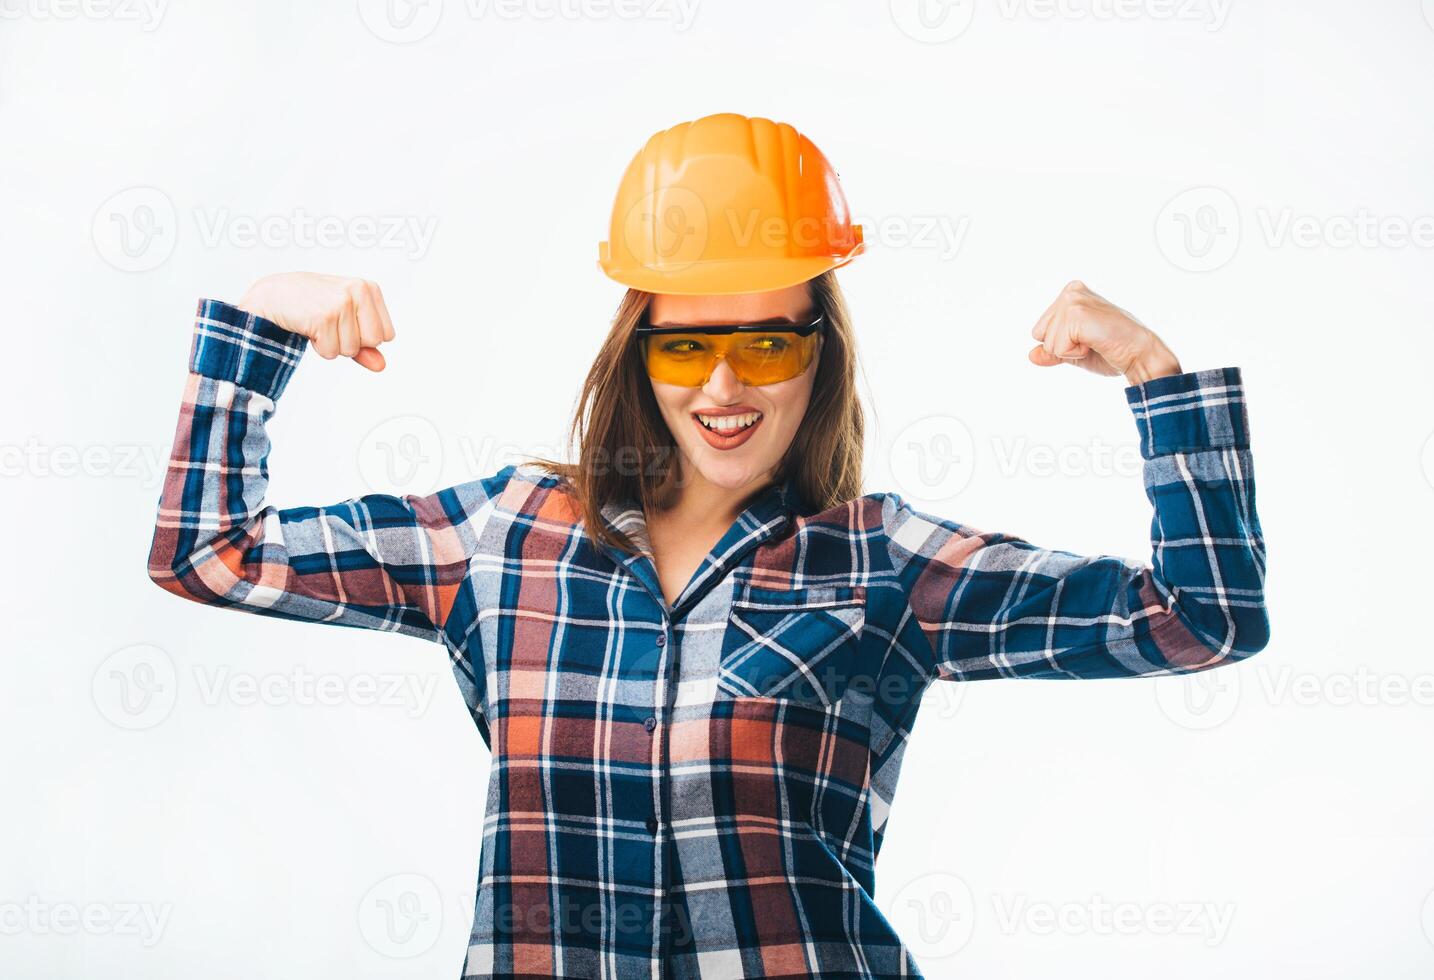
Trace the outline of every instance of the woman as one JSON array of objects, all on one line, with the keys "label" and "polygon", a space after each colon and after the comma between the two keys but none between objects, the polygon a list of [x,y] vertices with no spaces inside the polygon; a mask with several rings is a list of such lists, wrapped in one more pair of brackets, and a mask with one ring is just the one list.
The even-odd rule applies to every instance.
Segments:
[{"label": "woman", "polygon": [[376,285],[298,273],[261,279],[237,305],[201,300],[185,397],[148,566],[154,582],[188,599],[273,616],[395,631],[445,643],[459,687],[493,756],[476,909],[465,976],[917,976],[917,965],[873,902],[875,866],[906,740],[927,683],[1001,677],[1096,678],[1192,672],[1234,662],[1264,647],[1263,557],[1238,369],[1186,373],[1155,334],[1078,283],[1069,284],[1035,325],[1032,361],[1126,376],[1153,505],[1154,567],[1045,549],[916,511],[894,493],[861,494],[862,416],[854,391],[853,331],[833,273],[862,249],[827,159],[791,126],[724,113],[659,132],[632,161],[619,194],[601,267],[629,287],[586,382],[574,427],[576,462],[525,464],[426,496],[373,494],[325,507],[266,506],[267,423],[306,346],[380,370],[394,328]]}]

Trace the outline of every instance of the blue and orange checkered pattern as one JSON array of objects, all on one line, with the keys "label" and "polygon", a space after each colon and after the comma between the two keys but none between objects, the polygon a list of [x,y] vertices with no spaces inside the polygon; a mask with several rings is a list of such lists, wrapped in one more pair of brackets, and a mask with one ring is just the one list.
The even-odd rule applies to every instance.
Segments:
[{"label": "blue and orange checkered pattern", "polygon": [[660,588],[642,512],[629,502],[610,501],[602,517],[634,538],[636,554],[594,543],[562,482],[523,465],[423,496],[371,494],[318,508],[267,505],[268,423],[308,341],[218,300],[200,302],[180,420],[158,509],[148,573],[161,587],[195,601],[276,617],[398,632],[444,644],[463,697],[492,753],[475,916],[464,976],[595,977],[920,976],[915,960],[876,905],[874,867],[921,695],[931,682],[1008,677],[1111,678],[1199,671],[1240,660],[1265,646],[1264,565],[1240,375],[1234,368],[1164,377],[1127,390],[1145,460],[1145,488],[1154,507],[1152,565],[1045,549],[917,511],[894,493],[873,493],[815,513],[786,485],[769,486],[733,523],[670,606]]}]

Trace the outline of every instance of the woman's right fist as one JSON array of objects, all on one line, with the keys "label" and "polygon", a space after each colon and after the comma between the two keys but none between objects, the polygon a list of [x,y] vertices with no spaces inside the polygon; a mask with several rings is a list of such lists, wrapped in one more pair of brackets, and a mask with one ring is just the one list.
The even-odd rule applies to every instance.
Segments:
[{"label": "woman's right fist", "polygon": [[376,283],[361,279],[306,272],[290,272],[267,276],[254,283],[237,305],[245,311],[271,320],[288,331],[305,336],[322,358],[332,359],[340,355],[352,358],[371,371],[382,371],[386,361],[377,348],[383,343],[394,339],[395,332],[381,292]]}]

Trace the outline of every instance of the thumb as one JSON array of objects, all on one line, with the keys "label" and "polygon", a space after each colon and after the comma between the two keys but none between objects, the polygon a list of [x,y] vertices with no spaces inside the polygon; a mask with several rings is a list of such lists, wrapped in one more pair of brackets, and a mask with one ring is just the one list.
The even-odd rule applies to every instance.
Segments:
[{"label": "thumb", "polygon": [[354,355],[353,360],[369,370],[375,372],[380,372],[385,369],[386,363],[384,356],[377,348],[365,347],[360,349],[358,353]]},{"label": "thumb", "polygon": [[1028,359],[1034,364],[1044,367],[1054,366],[1064,363],[1063,359],[1047,352],[1043,344],[1036,344],[1028,353]]}]

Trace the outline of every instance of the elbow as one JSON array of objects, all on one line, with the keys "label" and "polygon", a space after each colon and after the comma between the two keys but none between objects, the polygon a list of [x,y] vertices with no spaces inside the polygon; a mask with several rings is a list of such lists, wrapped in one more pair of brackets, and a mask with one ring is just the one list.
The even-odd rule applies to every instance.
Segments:
[{"label": "elbow", "polygon": [[179,576],[170,568],[150,563],[147,569],[149,579],[156,585],[167,592],[188,599],[194,597],[183,584]]},{"label": "elbow", "polygon": [[1176,673],[1192,673],[1234,664],[1254,656],[1268,645],[1270,635],[1269,618],[1262,602],[1239,607],[1206,605],[1178,607],[1170,625],[1162,629],[1159,644],[1163,649],[1167,670]]},{"label": "elbow", "polygon": [[1207,669],[1240,662],[1253,656],[1267,647],[1270,637],[1270,624],[1265,606],[1260,603],[1240,608],[1223,607],[1218,625],[1208,621],[1193,631],[1205,649],[1206,660],[1198,669]]},{"label": "elbow", "polygon": [[170,593],[186,599],[194,599],[193,594],[185,588],[179,578],[172,573],[160,574],[151,568],[149,577],[151,581],[161,588]]},{"label": "elbow", "polygon": [[1249,609],[1240,610],[1238,615],[1232,617],[1231,660],[1243,660],[1260,652],[1268,645],[1270,638],[1270,624],[1266,607],[1262,603]]},{"label": "elbow", "polygon": [[167,592],[188,599],[194,599],[193,594],[185,585],[178,571],[179,556],[173,554],[172,549],[167,548],[161,529],[157,528],[151,546],[147,561],[147,573],[149,580]]}]

